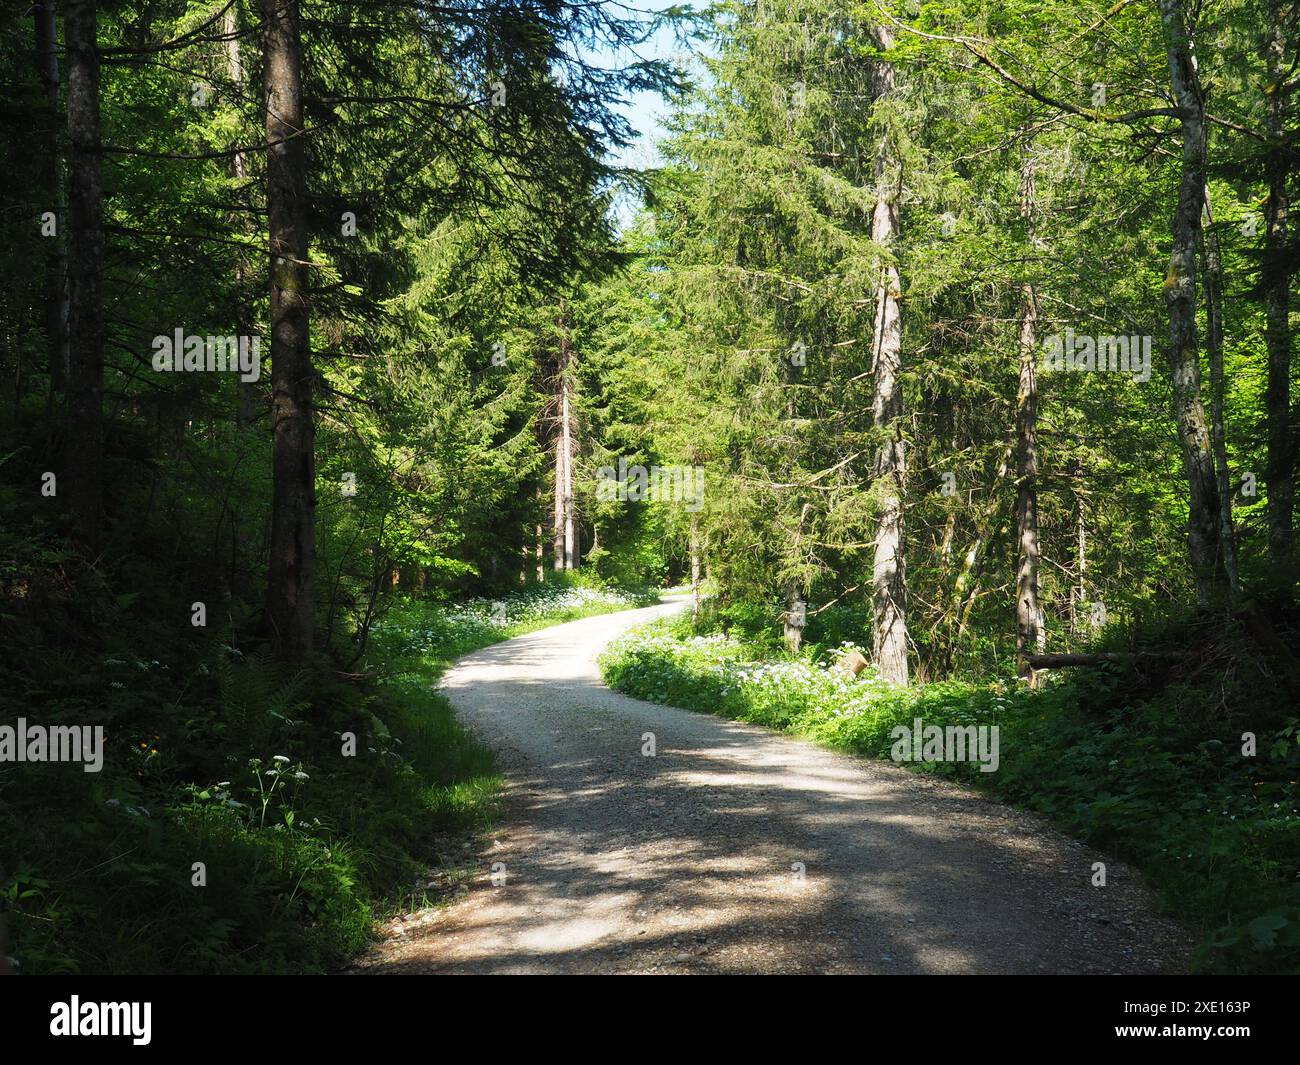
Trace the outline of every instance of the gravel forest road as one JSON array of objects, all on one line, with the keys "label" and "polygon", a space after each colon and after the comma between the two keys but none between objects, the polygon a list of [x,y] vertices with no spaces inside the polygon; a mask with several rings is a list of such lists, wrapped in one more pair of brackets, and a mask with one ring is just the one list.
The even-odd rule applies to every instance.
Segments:
[{"label": "gravel forest road", "polygon": [[[968,790],[883,762],[862,760],[748,725],[644,702],[606,689],[594,661],[606,643],[633,626],[683,608],[679,598],[659,605],[562,624],[472,653],[449,670],[440,684],[464,724],[497,752],[507,779],[506,809],[468,893],[450,904],[400,919],[354,973],[1135,973],[1181,971],[1188,942],[1179,927],[1154,915],[1136,873],[1049,829],[1040,818],[989,801]],[[1092,887],[1093,862],[1106,861],[1107,887]],[[655,756],[642,755],[645,733],[655,734]]]}]

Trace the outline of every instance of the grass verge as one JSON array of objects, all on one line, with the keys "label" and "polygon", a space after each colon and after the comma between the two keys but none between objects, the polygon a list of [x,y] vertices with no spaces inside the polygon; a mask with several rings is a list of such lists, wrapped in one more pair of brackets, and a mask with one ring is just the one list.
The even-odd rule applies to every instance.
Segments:
[{"label": "grass verge", "polygon": [[556,583],[502,599],[452,606],[406,601],[388,615],[375,634],[362,676],[340,675],[324,655],[291,669],[206,635],[178,641],[156,611],[104,596],[93,604],[104,643],[68,649],[49,645],[35,628],[12,632],[26,647],[0,664],[0,724],[103,725],[103,769],[95,774],[66,763],[0,762],[0,925],[7,926],[6,959],[18,973],[315,973],[331,971],[369,947],[378,918],[440,900],[462,875],[471,843],[496,817],[501,783],[490,753],[461,728],[435,683],[449,661],[477,647],[575,617],[627,608],[648,598]]}]

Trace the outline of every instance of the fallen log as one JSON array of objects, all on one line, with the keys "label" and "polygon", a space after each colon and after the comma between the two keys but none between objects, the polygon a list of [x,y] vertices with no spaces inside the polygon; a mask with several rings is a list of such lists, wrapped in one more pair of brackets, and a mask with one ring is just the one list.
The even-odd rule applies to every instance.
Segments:
[{"label": "fallen log", "polygon": [[1030,668],[1034,670],[1098,665],[1107,662],[1119,662],[1130,661],[1136,657],[1133,653],[1107,653],[1099,652],[1095,653],[1040,654],[1027,656],[1026,661]]}]

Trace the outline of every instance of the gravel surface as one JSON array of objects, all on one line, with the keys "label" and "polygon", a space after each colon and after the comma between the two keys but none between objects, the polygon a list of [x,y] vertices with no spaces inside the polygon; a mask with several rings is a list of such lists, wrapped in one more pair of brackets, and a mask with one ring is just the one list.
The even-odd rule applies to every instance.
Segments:
[{"label": "gravel surface", "polygon": [[[1040,818],[986,800],[971,791],[885,763],[842,755],[755,727],[632,699],[604,688],[594,659],[608,641],[632,626],[683,608],[679,601],[564,624],[487,648],[461,659],[441,681],[461,720],[498,753],[508,780],[506,811],[467,894],[452,904],[395,920],[378,948],[353,971],[377,973],[1135,973],[1181,971],[1188,941],[1178,926],[1155,916],[1136,873],[1049,829]],[[1093,862],[1106,861],[1107,887],[1091,886]],[[655,736],[655,756],[641,754],[646,732]]]}]

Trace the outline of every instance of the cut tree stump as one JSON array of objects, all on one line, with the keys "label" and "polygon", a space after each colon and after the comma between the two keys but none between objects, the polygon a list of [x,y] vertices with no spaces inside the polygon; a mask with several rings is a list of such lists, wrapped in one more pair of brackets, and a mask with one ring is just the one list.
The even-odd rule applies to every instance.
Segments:
[{"label": "cut tree stump", "polygon": [[868,666],[868,662],[862,654],[856,651],[854,651],[843,656],[836,664],[839,668],[855,676]]}]

